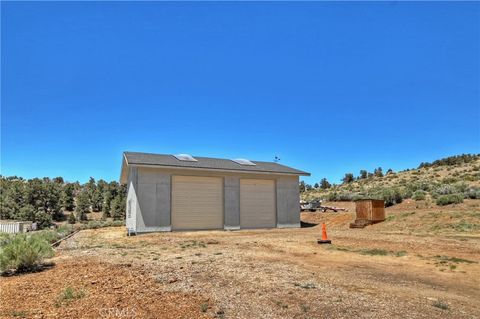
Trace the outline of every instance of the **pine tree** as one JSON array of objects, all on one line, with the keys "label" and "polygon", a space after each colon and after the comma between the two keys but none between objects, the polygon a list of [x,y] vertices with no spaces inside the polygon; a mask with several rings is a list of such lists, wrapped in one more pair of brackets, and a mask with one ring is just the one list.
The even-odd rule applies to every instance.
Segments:
[{"label": "pine tree", "polygon": [[75,207],[75,203],[74,194],[75,185],[71,183],[68,183],[63,186],[63,188],[61,196],[61,202],[64,209],[68,211],[73,211]]},{"label": "pine tree", "polygon": [[125,219],[125,207],[126,205],[125,198],[122,198],[122,196],[117,196],[112,200],[111,205],[111,215],[114,219],[115,220],[120,220]]},{"label": "pine tree", "polygon": [[79,220],[87,220],[87,216],[86,214],[90,212],[90,205],[89,196],[86,190],[83,190],[77,195],[76,200],[76,208],[75,210],[76,214],[76,218]]},{"label": "pine tree", "polygon": [[100,193],[99,189],[95,180],[93,177],[90,177],[89,182],[84,185],[84,188],[88,195],[90,204],[93,211],[97,211],[101,210],[101,208],[103,200],[103,194]]},{"label": "pine tree", "polygon": [[105,216],[105,217],[109,217],[109,216],[111,209],[111,204],[113,197],[112,192],[109,190],[105,192],[103,197],[104,199],[104,201],[102,207],[102,211]]},{"label": "pine tree", "polygon": [[366,179],[368,176],[368,172],[365,170],[360,170],[360,174],[359,178],[362,179]]},{"label": "pine tree", "polygon": [[322,178],[324,179],[321,179],[320,184],[320,188],[323,189],[327,189],[331,187],[331,185],[326,178]]},{"label": "pine tree", "polygon": [[346,173],[343,179],[341,180],[345,183],[350,183],[354,181],[354,175],[351,173]]},{"label": "pine tree", "polygon": [[302,180],[299,184],[299,189],[300,193],[301,193],[305,192],[306,188],[305,182],[303,181]]},{"label": "pine tree", "polygon": [[374,175],[377,177],[383,177],[383,172],[381,167],[378,168],[374,170]]}]

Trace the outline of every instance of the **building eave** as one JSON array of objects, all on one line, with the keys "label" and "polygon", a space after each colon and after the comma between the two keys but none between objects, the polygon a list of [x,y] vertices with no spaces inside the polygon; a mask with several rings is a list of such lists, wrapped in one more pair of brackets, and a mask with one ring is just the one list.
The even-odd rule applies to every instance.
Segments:
[{"label": "building eave", "polygon": [[310,176],[310,173],[304,172],[280,172],[262,171],[240,170],[242,169],[234,170],[225,169],[194,167],[189,167],[168,165],[148,164],[127,163],[128,166],[144,167],[153,168],[171,169],[186,170],[200,171],[219,172],[237,173],[248,174],[271,175],[297,176]]}]

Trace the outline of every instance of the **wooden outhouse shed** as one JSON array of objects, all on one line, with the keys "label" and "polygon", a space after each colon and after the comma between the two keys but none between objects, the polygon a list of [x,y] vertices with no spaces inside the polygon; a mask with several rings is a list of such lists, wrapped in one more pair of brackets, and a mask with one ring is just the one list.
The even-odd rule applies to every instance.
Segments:
[{"label": "wooden outhouse shed", "polygon": [[350,228],[362,228],[368,225],[380,222],[385,220],[385,213],[384,202],[383,200],[369,199],[356,200],[356,217],[355,222],[350,224]]}]

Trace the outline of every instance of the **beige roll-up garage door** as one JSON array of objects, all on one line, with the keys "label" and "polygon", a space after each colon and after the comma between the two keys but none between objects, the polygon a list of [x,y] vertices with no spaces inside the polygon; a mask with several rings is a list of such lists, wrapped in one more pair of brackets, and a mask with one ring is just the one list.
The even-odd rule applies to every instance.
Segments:
[{"label": "beige roll-up garage door", "polygon": [[268,228],[276,226],[275,183],[273,180],[254,179],[240,179],[240,220],[241,228]]},{"label": "beige roll-up garage door", "polygon": [[172,176],[172,230],[214,229],[223,228],[223,185],[222,178],[212,177],[190,176]]}]

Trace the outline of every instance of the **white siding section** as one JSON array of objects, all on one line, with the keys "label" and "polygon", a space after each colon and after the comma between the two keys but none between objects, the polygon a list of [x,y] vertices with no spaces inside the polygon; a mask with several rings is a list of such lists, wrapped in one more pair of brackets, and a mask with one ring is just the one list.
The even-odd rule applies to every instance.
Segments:
[{"label": "white siding section", "polygon": [[19,221],[0,221],[0,232],[9,233],[14,233],[27,232],[29,228],[32,224],[32,222],[27,222],[23,221],[17,222]]}]

